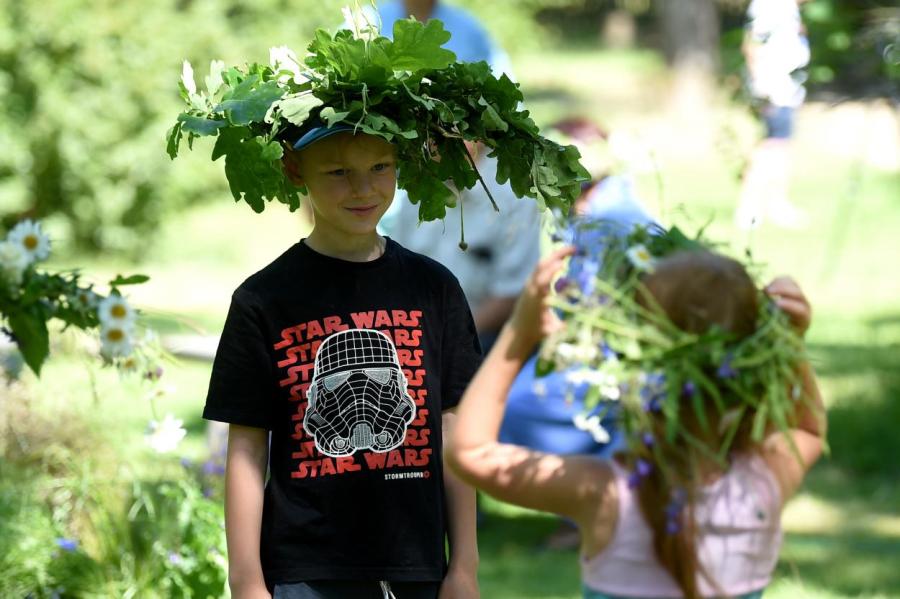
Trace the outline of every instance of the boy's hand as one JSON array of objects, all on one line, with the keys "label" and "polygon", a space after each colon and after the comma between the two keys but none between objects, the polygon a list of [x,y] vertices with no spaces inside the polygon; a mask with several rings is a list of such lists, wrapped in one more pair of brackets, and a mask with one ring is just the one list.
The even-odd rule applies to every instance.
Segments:
[{"label": "boy's hand", "polygon": [[554,252],[539,262],[526,283],[525,287],[517,302],[510,320],[510,324],[517,336],[531,347],[536,344],[545,336],[559,327],[560,323],[558,318],[546,304],[546,300],[550,292],[551,283],[563,265],[565,259],[575,253],[575,247],[565,247]]},{"label": "boy's hand", "polygon": [[793,326],[802,337],[809,327],[811,322],[812,312],[810,304],[797,283],[789,277],[777,277],[764,290],[773,300],[777,306],[787,314]]},{"label": "boy's hand", "polygon": [[448,572],[443,581],[439,592],[438,599],[480,599],[480,593],[476,574],[467,570],[451,568]]}]

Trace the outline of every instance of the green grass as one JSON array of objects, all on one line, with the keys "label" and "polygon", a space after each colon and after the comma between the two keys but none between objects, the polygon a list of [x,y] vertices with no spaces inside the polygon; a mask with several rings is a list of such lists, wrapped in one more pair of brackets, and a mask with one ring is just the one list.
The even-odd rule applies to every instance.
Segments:
[{"label": "green grass", "polygon": [[[900,254],[900,171],[884,163],[897,132],[880,124],[878,108],[850,105],[839,107],[809,106],[801,113],[795,147],[792,198],[812,215],[812,227],[797,233],[765,228],[750,235],[733,230],[730,217],[737,197],[740,161],[753,141],[756,128],[745,112],[723,104],[715,108],[705,124],[684,123],[665,107],[666,72],[655,55],[644,52],[600,54],[580,51],[518,57],[516,68],[537,121],[544,123],[572,112],[590,112],[608,126],[641,139],[650,148],[658,170],[638,174],[638,186],[648,205],[668,221],[693,229],[709,222],[712,238],[730,240],[730,251],[740,254],[748,247],[762,264],[765,277],[788,272],[800,281],[814,304],[815,317],[808,341],[830,412],[830,455],[811,473],[803,492],[789,505],[784,518],[787,534],[775,581],[766,596],[776,598],[900,597],[900,390],[900,278],[895,261]],[[125,264],[113,257],[86,260],[76,256],[58,266],[79,264],[100,282],[120,271],[151,274],[151,283],[131,290],[132,299],[145,310],[154,326],[164,333],[219,332],[232,291],[241,281],[296,241],[307,228],[301,216],[275,206],[259,216],[223,197],[168,222],[137,265]],[[26,375],[25,386],[36,411],[87,414],[121,458],[137,469],[158,467],[161,461],[144,446],[142,436],[151,413],[144,385],[65,352],[70,342],[56,348],[39,384]],[[554,518],[487,501],[488,517],[480,535],[482,596],[489,598],[577,598],[579,594],[577,554],[540,550],[540,542],[555,526]],[[210,370],[208,363],[184,361],[168,368],[163,381],[175,389],[158,401],[158,408],[184,419],[189,432],[181,453],[201,460],[204,456],[205,426],[200,417]],[[713,131],[706,144],[694,139],[704,131]]]}]

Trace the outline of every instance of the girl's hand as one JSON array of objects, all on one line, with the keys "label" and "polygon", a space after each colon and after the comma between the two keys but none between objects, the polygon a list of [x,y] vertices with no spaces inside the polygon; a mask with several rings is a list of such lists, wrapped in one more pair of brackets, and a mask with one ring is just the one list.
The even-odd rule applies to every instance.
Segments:
[{"label": "girl's hand", "polygon": [[509,324],[519,339],[533,347],[544,337],[557,329],[560,325],[559,319],[546,304],[552,282],[567,258],[575,253],[575,247],[565,247],[554,252],[539,262],[526,283],[525,287],[517,302],[510,320]]},{"label": "girl's hand", "polygon": [[792,325],[802,337],[811,324],[812,312],[810,304],[797,283],[791,277],[777,277],[764,290],[773,300],[777,306],[787,314]]}]

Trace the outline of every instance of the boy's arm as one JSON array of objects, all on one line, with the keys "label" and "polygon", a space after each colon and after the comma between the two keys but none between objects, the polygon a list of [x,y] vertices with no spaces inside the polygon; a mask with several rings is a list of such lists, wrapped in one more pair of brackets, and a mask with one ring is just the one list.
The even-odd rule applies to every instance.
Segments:
[{"label": "boy's arm", "polygon": [[[479,595],[477,573],[479,560],[476,530],[476,502],[474,489],[463,482],[445,467],[443,472],[448,508],[450,557],[449,570],[442,584],[439,599],[477,599]],[[451,410],[442,413],[442,431],[445,444],[452,437],[457,415]]]},{"label": "boy's arm", "polygon": [[228,449],[226,463],[225,498],[225,516],[229,569],[228,578],[233,599],[272,599],[266,587],[260,560],[260,543],[263,497],[268,451],[268,434],[265,429],[233,425],[229,427]]}]

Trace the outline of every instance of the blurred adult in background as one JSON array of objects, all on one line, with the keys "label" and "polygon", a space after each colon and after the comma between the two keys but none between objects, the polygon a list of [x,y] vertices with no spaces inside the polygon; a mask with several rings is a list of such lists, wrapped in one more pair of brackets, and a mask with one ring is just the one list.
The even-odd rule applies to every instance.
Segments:
[{"label": "blurred adult in background", "polygon": [[[539,258],[540,215],[533,201],[517,200],[508,185],[496,184],[496,161],[488,157],[485,148],[472,144],[466,145],[475,159],[479,171],[499,209],[495,210],[487,194],[480,184],[459,194],[464,224],[458,208],[449,212],[443,221],[419,223],[418,207],[408,201],[405,191],[399,189],[391,210],[382,221],[381,227],[391,237],[410,250],[430,257],[445,265],[458,278],[471,308],[483,347],[486,351],[509,316],[526,280]],[[475,17],[461,9],[433,0],[405,0],[379,3],[378,8],[383,34],[390,35],[395,21],[413,16],[420,21],[439,18],[452,36],[446,46],[463,62],[486,61],[497,76],[511,72],[508,56],[498,47]],[[463,226],[467,250],[459,249]]]},{"label": "blurred adult in background", "polygon": [[422,23],[432,19],[439,19],[452,36],[445,47],[455,53],[460,62],[473,62],[484,61],[491,65],[493,72],[498,76],[505,73],[511,77],[511,65],[508,55],[494,41],[476,17],[462,9],[436,0],[391,0],[377,4],[382,34],[391,37],[394,23],[398,20],[412,16]]},{"label": "blurred adult in background", "polygon": [[746,62],[749,90],[765,126],[765,137],[754,151],[744,176],[743,185],[735,217],[736,226],[743,229],[753,228],[768,220],[778,226],[789,228],[801,228],[807,225],[808,218],[805,212],[791,203],[788,197],[790,174],[790,140],[793,134],[795,111],[804,102],[806,74],[801,70],[809,63],[810,52],[799,8],[805,0],[752,0],[748,8],[745,38],[742,48]]}]

